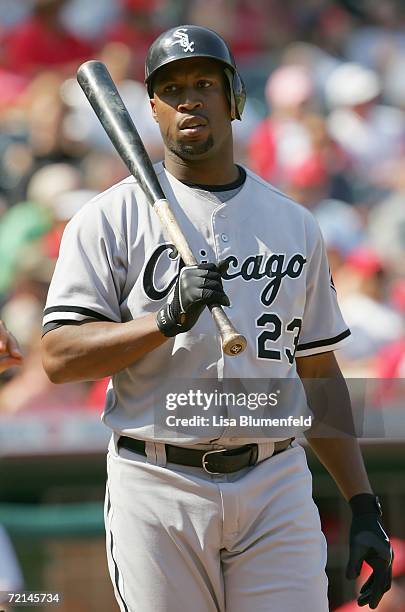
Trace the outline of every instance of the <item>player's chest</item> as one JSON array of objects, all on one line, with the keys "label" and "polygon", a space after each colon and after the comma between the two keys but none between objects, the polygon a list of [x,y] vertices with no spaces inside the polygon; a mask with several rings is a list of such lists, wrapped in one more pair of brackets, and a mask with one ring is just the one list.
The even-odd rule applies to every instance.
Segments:
[{"label": "player's chest", "polygon": [[[264,309],[277,308],[285,313],[291,309],[295,312],[302,310],[305,304],[306,276],[308,260],[304,241],[297,232],[292,236],[271,225],[247,219],[243,220],[233,218],[232,211],[225,206],[220,206],[205,217],[201,215],[194,219],[184,216],[181,220],[192,250],[198,262],[212,262],[221,263],[224,288],[235,307],[259,313]],[[131,311],[149,310],[151,306],[158,307],[167,297],[175,282],[176,276],[184,264],[170,240],[164,234],[159,224],[149,224],[148,231],[137,235],[130,254],[127,300]]]}]

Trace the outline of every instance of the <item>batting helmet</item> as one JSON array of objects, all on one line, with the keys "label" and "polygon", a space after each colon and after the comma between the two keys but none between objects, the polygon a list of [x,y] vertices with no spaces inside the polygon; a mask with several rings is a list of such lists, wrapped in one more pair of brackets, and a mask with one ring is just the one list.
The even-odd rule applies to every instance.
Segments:
[{"label": "batting helmet", "polygon": [[149,96],[153,97],[153,78],[158,70],[174,61],[196,57],[204,57],[220,61],[224,66],[224,71],[229,83],[229,97],[232,119],[240,119],[245,104],[246,94],[244,83],[237,70],[234,59],[225,41],[216,33],[208,28],[192,25],[185,25],[168,30],[160,35],[149,48],[145,65],[145,82],[147,86]]}]

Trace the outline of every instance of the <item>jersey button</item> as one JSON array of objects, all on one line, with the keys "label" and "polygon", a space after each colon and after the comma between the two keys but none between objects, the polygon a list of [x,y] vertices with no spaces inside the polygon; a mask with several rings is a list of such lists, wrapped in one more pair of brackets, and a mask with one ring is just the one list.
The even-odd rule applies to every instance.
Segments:
[{"label": "jersey button", "polygon": [[229,237],[224,233],[222,233],[221,236],[221,238],[223,242],[227,242],[229,241]]}]

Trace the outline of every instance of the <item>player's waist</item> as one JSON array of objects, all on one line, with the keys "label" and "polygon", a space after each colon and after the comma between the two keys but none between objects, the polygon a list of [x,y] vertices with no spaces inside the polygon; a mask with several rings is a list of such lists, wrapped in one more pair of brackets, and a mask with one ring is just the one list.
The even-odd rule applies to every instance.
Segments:
[{"label": "player's waist", "polygon": [[[273,442],[267,445],[268,449],[266,456],[259,452],[259,445],[255,443],[245,445],[231,449],[227,448],[205,449],[199,449],[188,447],[183,447],[169,444],[165,444],[166,458],[167,462],[182,465],[203,468],[207,473],[216,474],[234,473],[246,467],[252,466],[261,461],[285,450],[290,446],[294,438],[287,439]],[[145,441],[124,436],[120,436],[118,440],[118,448],[124,448],[138,454],[146,456]]]}]

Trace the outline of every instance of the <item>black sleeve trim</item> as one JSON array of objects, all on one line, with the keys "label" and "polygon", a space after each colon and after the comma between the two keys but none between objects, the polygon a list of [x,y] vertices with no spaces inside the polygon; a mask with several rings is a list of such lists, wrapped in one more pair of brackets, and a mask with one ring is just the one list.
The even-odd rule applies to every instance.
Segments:
[{"label": "black sleeve trim", "polygon": [[336,336],[331,338],[321,340],[302,344],[298,344],[296,351],[312,349],[335,344],[339,342],[352,334],[349,329],[348,329]]},{"label": "black sleeve trim", "polygon": [[116,322],[111,319],[97,312],[90,309],[76,306],[57,306],[53,307],[49,307],[44,310],[44,316],[56,312],[72,312],[86,316],[90,318],[94,318],[103,321],[107,321]]},{"label": "black sleeve trim", "polygon": [[68,325],[80,325],[84,323],[89,322],[89,320],[79,321],[71,320],[69,321],[54,321],[46,323],[42,328],[42,337],[47,333],[55,329]]}]

